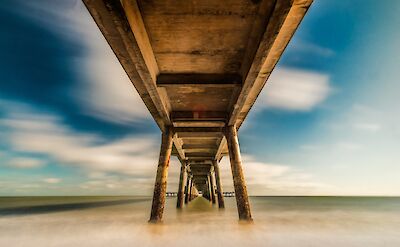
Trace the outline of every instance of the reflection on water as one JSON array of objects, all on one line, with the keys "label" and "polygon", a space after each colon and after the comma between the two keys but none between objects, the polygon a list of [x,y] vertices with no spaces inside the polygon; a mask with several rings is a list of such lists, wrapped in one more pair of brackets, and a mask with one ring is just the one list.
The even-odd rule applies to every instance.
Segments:
[{"label": "reflection on water", "polygon": [[175,209],[175,198],[168,198],[162,225],[147,224],[151,202],[150,198],[136,197],[61,197],[49,198],[38,197],[34,198],[0,198],[0,246],[179,246],[330,246],[400,246],[400,198],[315,197],[251,197],[254,224],[238,224],[234,198],[226,198],[226,210],[220,210],[201,197],[196,199],[180,211]]}]

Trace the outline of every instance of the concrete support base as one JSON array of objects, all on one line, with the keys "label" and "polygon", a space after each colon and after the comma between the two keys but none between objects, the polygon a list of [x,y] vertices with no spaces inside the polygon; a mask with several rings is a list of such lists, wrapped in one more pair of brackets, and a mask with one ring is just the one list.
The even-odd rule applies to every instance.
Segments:
[{"label": "concrete support base", "polygon": [[184,186],[187,175],[186,177],[186,168],[187,164],[185,160],[181,165],[180,175],[179,180],[179,185],[177,195],[177,208],[182,208],[184,201]]},{"label": "concrete support base", "polygon": [[165,203],[166,192],[168,171],[169,164],[172,147],[172,138],[173,134],[171,129],[167,129],[162,135],[161,147],[160,152],[159,160],[156,177],[152,205],[151,214],[149,222],[156,223],[161,221],[162,219]]},{"label": "concrete support base", "polygon": [[185,198],[184,200],[185,204],[188,204],[189,200],[189,194],[190,190],[191,178],[189,174],[188,173],[186,181],[185,194]]},{"label": "concrete support base", "polygon": [[210,174],[210,178],[211,192],[210,194],[212,203],[215,204],[216,202],[215,187],[215,179],[214,174],[212,171]]},{"label": "concrete support base", "polygon": [[216,186],[216,191],[218,202],[219,209],[220,208],[225,208],[223,193],[221,180],[220,179],[220,174],[218,162],[215,160],[214,159],[213,164],[215,174]]},{"label": "concrete support base", "polygon": [[235,126],[228,126],[226,129],[226,135],[228,146],[232,173],[234,186],[237,205],[239,217],[239,220],[252,221],[249,201],[244,177],[242,168],[242,164],[240,151],[237,133]]}]

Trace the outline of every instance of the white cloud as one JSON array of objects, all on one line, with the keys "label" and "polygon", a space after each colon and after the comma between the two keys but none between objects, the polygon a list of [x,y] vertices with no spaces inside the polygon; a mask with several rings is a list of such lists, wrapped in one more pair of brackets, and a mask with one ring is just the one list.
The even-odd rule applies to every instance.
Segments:
[{"label": "white cloud", "polygon": [[376,123],[357,123],[352,126],[357,130],[359,130],[371,132],[376,132],[380,130],[381,130],[381,125],[380,125]]},{"label": "white cloud", "polygon": [[56,184],[61,182],[62,180],[59,178],[47,178],[43,179],[43,182],[51,184]]},{"label": "white cloud", "polygon": [[[97,135],[77,132],[64,125],[59,117],[26,108],[14,108],[12,103],[8,101],[6,118],[0,119],[0,126],[8,128],[7,138],[8,143],[13,151],[30,153],[43,155],[53,160],[56,164],[73,167],[86,174],[86,178],[77,183],[68,184],[68,179],[62,178],[66,181],[60,189],[54,188],[47,193],[61,193],[60,191],[67,193],[96,194],[113,193],[150,195],[153,188],[159,152],[159,136],[130,136],[112,141],[108,141]],[[250,195],[313,194],[322,194],[321,190],[327,192],[330,186],[314,181],[311,175],[281,164],[272,164],[258,161],[251,156],[243,155],[243,166]],[[176,158],[172,158],[169,172],[168,191],[176,191],[180,165]],[[221,170],[223,185],[226,191],[233,190],[229,160],[226,156],[221,163]],[[62,182],[56,173],[56,177],[42,178],[41,182],[52,183]],[[45,187],[26,187],[24,193],[29,193],[29,188],[39,190]],[[34,184],[33,180],[30,184]]]},{"label": "white cloud", "polygon": [[302,145],[301,144],[300,149],[308,151],[315,151],[320,149],[320,147],[315,145]]},{"label": "white cloud", "polygon": [[[332,192],[333,188],[332,186],[322,183],[314,181],[314,179],[311,175],[294,169],[286,165],[261,162],[256,160],[251,156],[247,155],[243,155],[242,160],[244,172],[249,194],[254,195],[305,195],[328,194]],[[222,160],[221,165],[222,180],[225,191],[233,191],[232,174],[231,176],[229,158],[227,156]]]},{"label": "white cloud", "polygon": [[337,144],[339,145],[337,146],[341,149],[342,149],[350,151],[354,151],[358,150],[362,148],[362,145],[356,143],[350,142],[341,142]]},{"label": "white cloud", "polygon": [[74,10],[66,13],[66,17],[74,24],[75,32],[79,33],[86,44],[89,54],[80,61],[77,61],[77,67],[85,72],[88,80],[85,90],[78,88],[74,91],[74,95],[81,103],[85,113],[108,121],[128,124],[131,123],[151,119],[151,116],[139,95],[103,36],[90,15],[82,4],[78,4]]},{"label": "white cloud", "polygon": [[2,122],[12,129],[9,138],[14,150],[47,155],[61,163],[72,165],[87,169],[88,171],[107,172],[114,172],[124,174],[141,175],[143,171],[152,170],[158,153],[156,141],[150,137],[146,136],[142,136],[128,137],[111,142],[108,142],[98,136],[94,135],[74,132],[55,118],[47,115],[35,114],[14,114]]},{"label": "white cloud", "polygon": [[310,111],[325,100],[331,91],[331,88],[329,84],[329,77],[328,75],[310,71],[282,68],[276,68],[273,72],[259,98],[259,102],[258,107],[263,107],[274,108],[292,111]]},{"label": "white cloud", "polygon": [[332,49],[318,45],[308,42],[300,41],[300,40],[295,43],[295,45],[290,45],[290,51],[301,52],[310,53],[323,57],[331,57],[335,55],[335,51],[332,50]]},{"label": "white cloud", "polygon": [[[39,22],[45,27],[68,39],[73,40],[85,45],[85,55],[75,58],[74,62],[77,71],[83,75],[78,87],[68,92],[79,102],[82,107],[82,113],[96,117],[107,121],[128,124],[145,120],[151,119],[151,116],[137,92],[111,49],[84,5],[81,0],[69,3],[45,5],[34,2],[28,2],[29,6],[34,9],[38,9],[45,15],[37,15],[35,11],[30,11],[34,14],[24,13],[24,15],[29,15],[32,20]],[[56,18],[48,18],[48,16],[53,16]]]},{"label": "white cloud", "polygon": [[8,162],[8,166],[21,169],[28,169],[37,168],[41,167],[45,165],[45,161],[37,159],[31,158],[14,158],[9,161]]}]

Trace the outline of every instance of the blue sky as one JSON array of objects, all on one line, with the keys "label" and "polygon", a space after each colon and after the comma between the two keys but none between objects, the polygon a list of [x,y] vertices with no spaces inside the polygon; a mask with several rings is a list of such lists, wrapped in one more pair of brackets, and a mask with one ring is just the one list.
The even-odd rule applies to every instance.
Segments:
[{"label": "blue sky", "polygon": [[[400,98],[399,70],[400,60],[400,15],[400,2],[395,0],[375,1],[366,0],[336,1],[317,0],[310,9],[240,131],[240,138],[246,177],[251,195],[399,195],[400,187],[400,116],[399,112]],[[160,134],[158,129],[118,62],[83,5],[80,1],[10,1],[0,6],[0,112],[0,195],[87,195],[110,194],[150,195],[155,175]],[[176,190],[179,167],[177,160],[173,159],[170,169],[168,190]],[[226,190],[232,189],[228,158],[223,158],[222,163],[223,184]]]}]

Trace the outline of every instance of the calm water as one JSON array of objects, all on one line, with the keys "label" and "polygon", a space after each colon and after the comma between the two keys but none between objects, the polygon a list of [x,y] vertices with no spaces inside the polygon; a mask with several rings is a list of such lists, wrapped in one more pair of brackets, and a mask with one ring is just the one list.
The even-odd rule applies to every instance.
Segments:
[{"label": "calm water", "polygon": [[140,197],[21,197],[17,198],[0,198],[0,246],[151,246],[208,246],[320,246],[400,246],[400,198],[317,197],[251,197],[254,224],[238,224],[234,198],[226,198],[226,210],[220,210],[202,198],[198,198],[178,212],[175,208],[176,198],[168,198],[163,224],[158,225],[147,224],[151,202],[150,198]]}]

